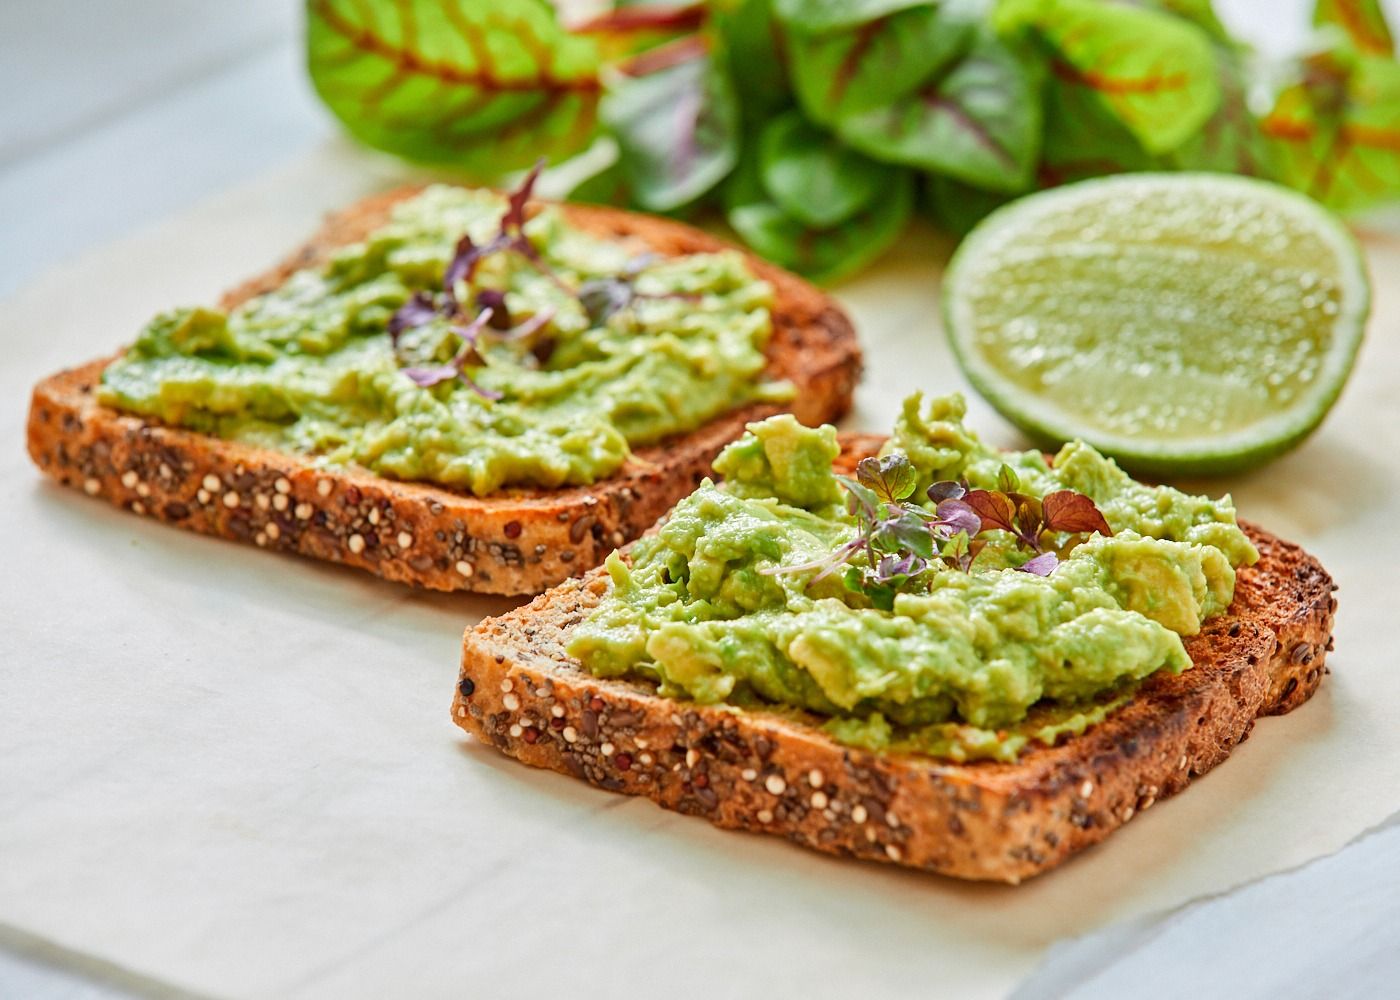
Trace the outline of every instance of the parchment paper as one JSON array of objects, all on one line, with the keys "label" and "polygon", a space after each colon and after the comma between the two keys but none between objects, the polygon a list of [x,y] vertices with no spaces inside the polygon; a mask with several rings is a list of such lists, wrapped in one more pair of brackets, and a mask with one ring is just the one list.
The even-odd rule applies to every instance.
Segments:
[{"label": "parchment paper", "polygon": [[[233,997],[486,996],[545,989],[565,995],[836,995],[858,990],[966,997],[1003,995],[1055,940],[1228,887],[1333,850],[1400,807],[1400,670],[1396,670],[1396,533],[1400,518],[1400,238],[1369,234],[1376,313],[1353,380],[1325,428],[1293,456],[1229,483],[1244,514],[1315,550],[1342,584],[1333,673],[1311,703],[1286,718],[1263,720],[1227,765],[1060,870],[1015,889],[974,885],[822,857],[773,839],[738,835],[516,764],[466,740],[447,718],[462,627],[509,603],[415,593],[359,574],[187,534],[118,511],[42,480],[21,451],[28,386],[54,369],[110,351],[160,307],[207,300],[295,245],[324,210],[400,179],[384,161],[335,144],[266,179],[63,269],[4,304],[0,488],[4,534],[0,645],[0,925],[192,990]],[[882,267],[839,290],[862,331],[869,366],[849,427],[885,430],[906,391],[964,388],[937,323],[938,265],[949,247],[930,233],[915,233]],[[970,419],[998,443],[1018,444],[1015,434],[974,396]]]}]

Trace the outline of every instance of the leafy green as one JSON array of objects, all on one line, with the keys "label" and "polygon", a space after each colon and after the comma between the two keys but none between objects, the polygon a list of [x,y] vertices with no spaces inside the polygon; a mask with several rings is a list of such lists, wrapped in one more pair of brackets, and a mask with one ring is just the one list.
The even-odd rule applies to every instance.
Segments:
[{"label": "leafy green", "polygon": [[1002,4],[1000,24],[1004,29],[1028,27],[1051,48],[1050,70],[1059,80],[1094,94],[1151,154],[1175,149],[1206,122],[1220,99],[1214,50],[1209,38],[1199,29],[1171,15],[1146,8],[1106,3],[1101,0],[1025,0]]},{"label": "leafy green", "polygon": [[997,206],[1031,189],[1127,170],[1206,170],[1252,175],[1292,186],[1341,211],[1357,211],[1400,198],[1400,66],[1381,0],[1315,0],[1313,50],[1280,64],[1262,61],[1226,29],[1207,0],[622,0],[581,22],[563,23],[550,0],[307,0],[307,52],[312,81],[323,100],[357,138],[402,156],[450,167],[476,180],[498,180],[540,158],[555,160],[580,152],[601,135],[618,155],[573,190],[571,197],[675,213],[721,212],[743,241],[780,263],[826,282],[856,272],[898,239],[919,188],[928,215],[960,235]]},{"label": "leafy green", "polygon": [[620,76],[609,88],[601,111],[618,144],[622,171],[635,201],[645,209],[667,212],[684,206],[710,191],[731,171],[737,159],[739,114],[735,94],[725,69],[703,52],[640,76]]},{"label": "leafy green", "polygon": [[369,144],[415,160],[449,165],[487,179],[526,166],[540,156],[562,156],[578,151],[593,138],[600,87],[598,50],[594,41],[564,32],[546,0],[495,0],[488,5],[462,0],[400,0],[392,4],[359,3],[354,0],[309,0],[307,7],[308,63],[312,81],[322,100],[356,137]]},{"label": "leafy green", "polygon": [[802,115],[794,111],[772,120],[763,132],[759,144],[759,168],[764,189],[777,205],[796,220],[814,228],[830,227],[850,217],[870,203],[891,184],[894,170],[845,147],[828,134],[807,123]]},{"label": "leafy green", "polygon": [[1011,48],[988,31],[978,31],[971,47],[945,71],[936,74],[911,93],[893,102],[839,119],[835,125],[836,132],[851,145],[870,154],[879,154],[891,161],[938,172],[982,187],[1004,191],[1020,191],[1029,188],[1040,147],[1041,119],[1038,78]]},{"label": "leafy green", "polygon": [[1379,0],[1317,0],[1312,21],[1317,26],[1336,26],[1343,30],[1358,51],[1373,55],[1389,56],[1394,54],[1394,40]]}]

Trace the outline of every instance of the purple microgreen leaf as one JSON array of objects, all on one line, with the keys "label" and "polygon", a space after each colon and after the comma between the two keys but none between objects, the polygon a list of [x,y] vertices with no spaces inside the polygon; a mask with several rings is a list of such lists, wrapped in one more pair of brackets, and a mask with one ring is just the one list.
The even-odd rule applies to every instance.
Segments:
[{"label": "purple microgreen leaf", "polygon": [[431,293],[424,291],[417,291],[391,315],[388,325],[392,345],[397,346],[398,339],[404,331],[423,325],[439,315],[439,310]]},{"label": "purple microgreen leaf", "polygon": [[961,500],[968,491],[965,483],[953,481],[940,481],[933,484],[927,489],[927,497],[937,505],[945,500]]},{"label": "purple microgreen leaf", "polygon": [[859,482],[887,503],[897,503],[909,497],[916,488],[918,475],[908,458],[903,453],[895,452],[890,455],[878,458],[872,456],[862,459],[857,466],[857,477]]},{"label": "purple microgreen leaf", "polygon": [[967,493],[963,500],[979,518],[984,529],[993,528],[1015,532],[1015,508],[1011,500],[1005,493],[985,490],[972,490]]},{"label": "purple microgreen leaf", "polygon": [[1020,571],[1044,577],[1049,575],[1059,566],[1059,560],[1054,551],[1046,551],[1034,557],[1015,569]]},{"label": "purple microgreen leaf", "polygon": [[525,213],[527,205],[532,196],[534,186],[546,163],[545,158],[540,157],[515,190],[509,194],[509,207],[502,221],[502,233],[512,232],[516,235],[521,235],[526,221]]},{"label": "purple microgreen leaf", "polygon": [[1072,490],[1060,490],[1047,495],[1042,502],[1045,528],[1051,531],[1071,533],[1089,533],[1096,532],[1107,537],[1112,535],[1112,529],[1090,497]]},{"label": "purple microgreen leaf", "polygon": [[635,297],[635,290],[630,282],[614,277],[588,279],[579,286],[576,296],[593,326],[601,326],[611,317],[629,306]]},{"label": "purple microgreen leaf", "polygon": [[520,341],[527,340],[544,327],[553,319],[556,314],[555,307],[544,307],[528,319],[519,324],[504,331],[501,338],[510,341]]},{"label": "purple microgreen leaf", "polygon": [[1018,492],[1020,488],[1020,482],[1015,470],[1003,462],[998,472],[998,488],[1001,492],[1009,494]]},{"label": "purple microgreen leaf", "polygon": [[979,533],[983,526],[982,520],[974,509],[962,499],[950,498],[938,502],[937,511],[939,523],[947,535],[955,535],[960,532],[965,533],[970,538]]},{"label": "purple microgreen leaf", "polygon": [[1022,542],[1035,551],[1039,551],[1039,537],[1043,529],[1043,514],[1041,501],[1036,498],[1013,492],[1010,498],[1015,507],[1015,515],[1016,533]]},{"label": "purple microgreen leaf", "polygon": [[438,384],[455,379],[461,374],[455,363],[424,367],[411,367],[402,369],[402,373],[415,384],[422,388],[429,388]]},{"label": "purple microgreen leaf", "polygon": [[505,292],[495,289],[483,289],[476,294],[475,304],[479,311],[488,309],[492,311],[491,327],[500,331],[508,331],[512,326],[512,319],[506,304]]},{"label": "purple microgreen leaf", "polygon": [[905,551],[912,552],[925,558],[931,558],[933,553],[933,537],[926,522],[912,511],[900,510],[895,516],[889,517],[878,526],[877,531],[883,543],[881,551]]}]

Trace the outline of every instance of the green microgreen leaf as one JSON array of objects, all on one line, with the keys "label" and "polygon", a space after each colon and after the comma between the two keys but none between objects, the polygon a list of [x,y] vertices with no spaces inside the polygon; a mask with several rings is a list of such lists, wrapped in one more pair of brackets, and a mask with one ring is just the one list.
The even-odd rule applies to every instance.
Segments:
[{"label": "green microgreen leaf", "polygon": [[460,0],[401,0],[390,5],[343,0],[311,0],[307,5],[307,47],[310,76],[319,96],[352,134],[367,144],[415,160],[448,165],[484,179],[526,166],[540,157],[558,158],[581,150],[594,136],[599,92],[599,50],[591,39],[572,35],[559,24],[553,7],[544,0],[494,0],[489,5]]},{"label": "green microgreen leaf", "polygon": [[825,32],[871,21],[902,10],[926,4],[929,0],[773,0],[775,12],[785,22],[809,32]]},{"label": "green microgreen leaf", "polygon": [[884,502],[893,504],[905,500],[913,493],[917,485],[918,473],[904,453],[894,452],[882,457],[866,457],[857,464],[857,477],[860,484],[870,490]]}]

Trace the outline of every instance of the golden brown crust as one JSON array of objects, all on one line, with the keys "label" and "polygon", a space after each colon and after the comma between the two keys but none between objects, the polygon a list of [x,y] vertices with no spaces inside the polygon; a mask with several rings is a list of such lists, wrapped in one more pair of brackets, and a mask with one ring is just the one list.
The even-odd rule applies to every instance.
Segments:
[{"label": "golden brown crust", "polygon": [[[1324,673],[1335,603],[1331,578],[1312,556],[1250,524],[1245,527],[1262,552],[1258,565],[1241,571],[1234,604],[1186,644],[1196,666],[1180,675],[1150,678],[1136,698],[1099,725],[1055,747],[1035,746],[1014,763],[955,763],[919,756],[872,753],[836,744],[810,722],[774,714],[701,706],[658,697],[646,684],[596,678],[564,652],[570,633],[609,587],[601,570],[562,584],[526,606],[467,630],[453,719],[467,731],[528,764],[573,775],[610,790],[647,796],[665,807],[701,816],[719,826],[776,834],[820,851],[905,865],[958,877],[1014,883],[1054,867],[1224,760],[1261,715],[1288,711],[1314,693]],[[873,449],[880,439],[857,438],[857,453]]]},{"label": "golden brown crust", "polygon": [[[50,376],[34,389],[28,424],[28,451],[44,472],[126,509],[197,531],[355,566],[388,579],[438,589],[503,594],[534,593],[599,563],[614,547],[640,534],[708,473],[714,456],[750,422],[782,408],[757,403],[720,418],[693,433],[638,451],[638,459],[610,478],[585,487],[550,490],[513,490],[482,498],[430,484],[392,481],[361,470],[319,469],[308,458],[230,442],[116,411],[98,404],[92,393],[109,358]],[[814,286],[753,257],[750,266],[775,287],[774,331],[768,350],[772,375],[792,380],[798,391],[789,409],[811,425],[837,419],[848,410],[861,361],[853,330],[846,315]],[[416,190],[406,189],[366,199],[332,218],[310,242],[278,266],[225,295],[226,308],[280,284],[293,271],[324,259],[334,248],[359,239],[383,222],[391,205]],[[719,239],[678,223],[607,208],[565,205],[570,221],[595,232],[636,240],[662,254],[706,252],[725,246]]]}]

